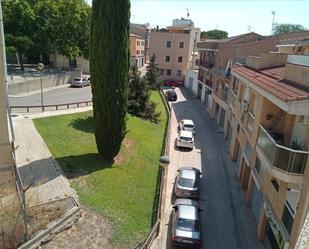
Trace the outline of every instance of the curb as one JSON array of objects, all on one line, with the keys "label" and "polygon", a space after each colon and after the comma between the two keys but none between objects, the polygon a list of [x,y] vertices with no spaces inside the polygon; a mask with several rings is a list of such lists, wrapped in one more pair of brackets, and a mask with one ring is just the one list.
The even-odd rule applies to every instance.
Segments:
[{"label": "curb", "polygon": [[[41,90],[34,90],[32,91],[31,91],[25,94],[21,94],[15,95],[9,94],[8,97],[11,98],[20,98],[34,95],[42,93],[41,92]],[[70,86],[70,84],[68,83],[65,84],[57,86],[55,86],[43,89],[43,93],[54,90],[65,88]]]}]

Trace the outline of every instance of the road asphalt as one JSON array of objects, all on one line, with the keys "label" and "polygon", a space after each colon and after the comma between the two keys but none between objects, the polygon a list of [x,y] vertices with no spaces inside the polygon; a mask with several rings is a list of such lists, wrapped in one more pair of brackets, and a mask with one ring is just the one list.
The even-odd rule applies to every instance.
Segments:
[{"label": "road asphalt", "polygon": [[[177,169],[183,166],[193,166],[202,170],[201,190],[199,204],[203,211],[201,213],[203,244],[202,249],[266,249],[270,248],[268,241],[261,242],[257,239],[256,230],[256,223],[250,207],[246,204],[243,191],[237,177],[236,168],[229,156],[227,142],[224,138],[221,130],[210,117],[207,113],[205,108],[200,101],[184,88],[177,88],[178,101],[170,103],[172,107],[171,124],[170,164],[168,167],[166,188],[167,188],[162,226],[162,232],[160,236],[161,245],[160,248],[175,248],[171,243],[171,225],[170,216],[172,209],[172,205],[175,200],[173,190]],[[196,126],[195,143],[195,148],[191,151],[185,151],[175,148],[175,140],[177,136],[177,121],[184,118],[193,120]]]}]

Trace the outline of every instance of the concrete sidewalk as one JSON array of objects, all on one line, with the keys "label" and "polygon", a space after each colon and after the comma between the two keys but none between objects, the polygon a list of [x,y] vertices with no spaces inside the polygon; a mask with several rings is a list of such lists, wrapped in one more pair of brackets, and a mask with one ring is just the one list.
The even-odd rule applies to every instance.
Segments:
[{"label": "concrete sidewalk", "polygon": [[[16,139],[15,143],[16,153],[16,161],[18,172],[19,172],[25,189],[29,188],[25,193],[29,231],[31,239],[40,232],[45,231],[46,236],[42,239],[45,240],[49,233],[54,233],[51,228],[55,223],[59,228],[59,223],[67,219],[68,215],[75,220],[80,216],[79,206],[75,192],[70,187],[69,181],[64,175],[60,167],[56,161],[52,156],[42,138],[36,129],[31,118],[39,117],[38,113],[36,116],[29,117],[21,116],[15,117],[13,121]],[[59,113],[52,112],[50,113],[40,113],[41,117],[54,115]],[[74,111],[74,112],[82,110],[66,110],[63,114]],[[40,244],[41,236],[36,243]],[[70,226],[72,219],[70,219]]]}]

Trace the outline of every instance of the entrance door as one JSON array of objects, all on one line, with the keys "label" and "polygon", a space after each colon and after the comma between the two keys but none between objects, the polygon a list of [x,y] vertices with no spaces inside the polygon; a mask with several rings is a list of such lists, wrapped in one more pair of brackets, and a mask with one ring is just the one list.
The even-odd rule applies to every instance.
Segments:
[{"label": "entrance door", "polygon": [[261,207],[262,207],[262,203],[263,199],[262,194],[258,189],[255,183],[253,183],[252,195],[251,206],[256,222],[257,223],[258,223]]},{"label": "entrance door", "polygon": [[281,249],[278,244],[278,243],[269,223],[269,221],[267,221],[265,231],[266,236],[267,234],[267,238],[268,238],[272,249]]},{"label": "entrance door", "polygon": [[221,107],[219,121],[219,125],[222,127],[224,127],[225,115],[226,113],[224,109],[222,108]]},{"label": "entrance door", "polygon": [[208,107],[209,97],[208,89],[206,89],[204,99],[204,104],[206,107],[207,108]]},{"label": "entrance door", "polygon": [[232,128],[230,124],[230,122],[228,122],[227,129],[227,137],[226,138],[228,143],[228,147],[230,147],[232,136]]},{"label": "entrance door", "polygon": [[197,96],[197,98],[201,100],[202,90],[203,87],[201,83],[198,83]]}]

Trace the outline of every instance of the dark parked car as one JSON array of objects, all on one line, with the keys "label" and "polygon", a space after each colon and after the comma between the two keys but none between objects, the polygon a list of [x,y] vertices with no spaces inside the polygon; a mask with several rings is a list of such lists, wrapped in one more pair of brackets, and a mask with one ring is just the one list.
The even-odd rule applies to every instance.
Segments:
[{"label": "dark parked car", "polygon": [[173,207],[172,216],[172,238],[173,244],[187,248],[189,247],[200,248],[202,241],[201,224],[200,220],[199,211],[202,211],[198,208],[198,204],[196,201],[188,199],[177,199]]},{"label": "dark parked car", "polygon": [[184,85],[183,81],[166,80],[163,82],[164,87],[165,86],[168,86],[181,87]]},{"label": "dark parked car", "polygon": [[177,93],[173,90],[169,90],[165,92],[165,95],[169,102],[170,101],[176,101],[177,99]]},{"label": "dark parked car", "polygon": [[199,169],[192,167],[181,167],[178,171],[174,187],[175,194],[177,197],[184,198],[199,198],[200,182],[201,173]]}]

